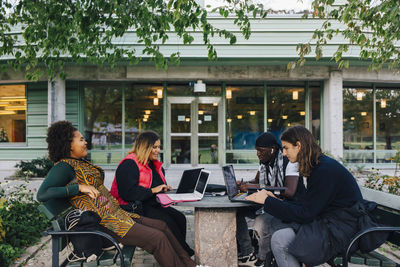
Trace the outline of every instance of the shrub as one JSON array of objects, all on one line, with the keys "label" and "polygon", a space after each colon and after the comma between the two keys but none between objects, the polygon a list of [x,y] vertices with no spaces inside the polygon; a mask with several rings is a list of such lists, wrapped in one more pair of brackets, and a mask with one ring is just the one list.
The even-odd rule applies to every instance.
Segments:
[{"label": "shrub", "polygon": [[399,195],[400,195],[400,177],[397,176],[381,175],[376,171],[369,175],[364,185],[365,187],[381,191],[384,191],[392,194]]},{"label": "shrub", "polygon": [[14,248],[14,247],[8,244],[2,243],[0,243],[0,266],[8,266],[12,264],[14,260],[15,259],[22,253],[22,249],[18,248]]},{"label": "shrub", "polygon": [[33,193],[27,189],[26,185],[21,185],[13,188],[8,187],[5,190],[1,188],[0,193],[0,240],[1,244],[0,253],[0,266],[7,266],[11,263],[23,252],[23,248],[31,245],[37,242],[42,235],[42,232],[49,226],[49,222],[37,209],[39,203],[33,199]]},{"label": "shrub", "polygon": [[49,171],[53,166],[54,165],[52,161],[50,161],[48,157],[44,157],[40,158],[34,159],[30,161],[21,161],[14,166],[19,169],[16,173],[16,176],[23,177],[45,177]]}]

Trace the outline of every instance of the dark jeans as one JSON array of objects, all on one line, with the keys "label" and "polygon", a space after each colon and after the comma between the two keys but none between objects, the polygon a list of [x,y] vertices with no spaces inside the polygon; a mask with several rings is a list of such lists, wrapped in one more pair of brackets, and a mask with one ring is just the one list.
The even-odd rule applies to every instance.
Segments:
[{"label": "dark jeans", "polygon": [[256,216],[256,211],[260,208],[258,207],[244,207],[242,208],[238,208],[237,211],[236,215],[237,229],[236,235],[238,247],[238,256],[240,257],[242,256],[246,256],[254,252],[254,250],[249,233],[248,228],[247,222],[245,217],[248,217],[254,219]]}]

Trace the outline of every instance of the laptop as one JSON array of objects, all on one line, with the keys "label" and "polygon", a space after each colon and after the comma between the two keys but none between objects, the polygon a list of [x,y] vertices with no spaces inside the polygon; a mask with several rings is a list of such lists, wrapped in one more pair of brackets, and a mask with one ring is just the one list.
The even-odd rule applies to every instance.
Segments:
[{"label": "laptop", "polygon": [[193,193],[195,190],[196,184],[201,171],[204,168],[195,168],[197,169],[193,169],[185,170],[183,173],[181,178],[177,189],[175,193]]},{"label": "laptop", "polygon": [[197,181],[194,192],[192,193],[187,193],[171,194],[167,193],[168,196],[171,200],[176,201],[195,201],[200,200],[203,198],[208,181],[210,173],[209,171],[201,170],[199,175]]},{"label": "laptop", "polygon": [[247,193],[243,193],[239,192],[239,189],[236,182],[236,179],[232,165],[228,165],[222,167],[224,179],[229,200],[233,202],[237,202],[254,203],[254,202],[245,199],[248,195]]},{"label": "laptop", "polygon": [[[233,202],[241,202],[250,203],[248,202],[255,203],[253,202],[245,199],[249,194],[240,192],[236,182],[236,178],[233,167],[232,165],[227,165],[222,167],[223,171],[223,174],[227,190],[228,198]],[[265,189],[266,190],[271,191],[275,194],[280,194],[280,192],[285,190],[287,188],[283,187],[268,187],[264,188],[258,188],[258,190]],[[250,194],[256,192],[257,191],[255,188]],[[248,189],[248,192],[250,192],[250,189]]]}]

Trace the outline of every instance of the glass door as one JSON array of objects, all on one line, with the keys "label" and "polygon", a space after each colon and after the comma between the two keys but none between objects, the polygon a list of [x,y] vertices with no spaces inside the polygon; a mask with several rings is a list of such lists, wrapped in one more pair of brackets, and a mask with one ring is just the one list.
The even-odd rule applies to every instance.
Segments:
[{"label": "glass door", "polygon": [[219,154],[219,126],[219,109],[218,111],[219,103],[219,99],[207,98],[198,98],[197,110],[198,118],[197,117],[198,125],[198,164],[218,164]]},{"label": "glass door", "polygon": [[220,97],[168,97],[167,104],[167,120],[166,157],[165,163],[168,165],[173,164],[189,164],[196,167],[199,164],[219,164],[221,158],[220,153],[222,152],[219,148],[222,143],[222,127],[221,114],[222,110]]}]

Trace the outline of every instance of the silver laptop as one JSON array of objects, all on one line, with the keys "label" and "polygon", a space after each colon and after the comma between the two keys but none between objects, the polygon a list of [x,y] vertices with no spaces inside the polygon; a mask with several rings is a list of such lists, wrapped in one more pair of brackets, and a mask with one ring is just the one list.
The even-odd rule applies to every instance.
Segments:
[{"label": "silver laptop", "polygon": [[178,201],[193,201],[200,200],[203,198],[208,181],[210,173],[209,171],[201,170],[200,174],[197,181],[195,189],[193,193],[185,193],[171,194],[167,194],[171,200]]}]

